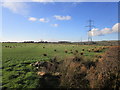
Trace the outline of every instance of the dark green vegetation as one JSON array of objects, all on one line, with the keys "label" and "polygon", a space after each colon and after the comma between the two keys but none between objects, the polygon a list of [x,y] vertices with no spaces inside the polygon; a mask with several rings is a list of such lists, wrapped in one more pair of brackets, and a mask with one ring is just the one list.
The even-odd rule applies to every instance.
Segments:
[{"label": "dark green vegetation", "polygon": [[81,45],[88,45],[88,43],[92,45],[96,45],[109,46],[118,46],[120,43],[120,41],[116,41],[112,40],[114,41],[95,41],[90,43],[88,42],[80,42]]},{"label": "dark green vegetation", "polygon": [[[101,58],[101,54],[102,54],[108,49],[102,46],[93,46],[95,45],[87,46],[87,45],[85,46],[69,44],[48,44],[30,43],[3,43],[2,46],[3,55],[2,56],[2,68],[1,66],[3,73],[2,82],[4,89],[5,87],[14,88],[36,88],[42,86],[40,85],[46,86],[44,85],[43,85],[46,78],[48,76],[50,77],[49,79],[48,81],[55,81],[50,78],[55,78],[54,77],[48,74],[49,75],[44,76],[44,78],[40,79],[37,74],[38,70],[34,67],[29,64],[35,63],[39,61],[48,61],[52,60],[56,57],[58,62],[64,60],[62,64],[60,64],[62,68],[62,69],[59,70],[62,74],[62,76],[65,74],[61,71],[67,72],[68,72],[69,75],[72,71],[66,71],[66,67],[64,67],[64,64],[67,65],[65,62],[66,58],[71,57],[76,57],[77,55],[77,59],[79,57],[85,58],[83,59],[79,59],[83,61],[78,66],[83,66],[83,72],[85,68],[90,69],[91,66],[88,66],[92,63],[98,62],[98,59]],[[61,85],[70,87],[76,87],[76,84],[75,86],[68,82],[68,84],[67,85],[63,84],[66,82],[62,81],[61,82],[63,83],[59,85]],[[61,80],[67,80],[69,79],[62,77],[61,76]],[[72,70],[76,69],[78,67],[74,68],[71,68],[70,66],[71,69]],[[77,73],[84,74],[81,70],[80,72]],[[73,81],[72,79],[72,75],[71,77],[71,81]],[[55,84],[56,82],[56,81],[52,83]],[[67,59],[69,61],[72,59]],[[89,85],[89,83],[87,87],[91,86]],[[70,65],[68,63],[68,65],[69,67]],[[81,80],[78,81],[82,82]],[[55,87],[54,84],[53,87]],[[63,67],[64,69],[63,71]],[[41,79],[41,83],[40,81]],[[79,87],[81,87],[80,85]],[[74,63],[73,64],[74,66]],[[89,77],[88,78],[89,80]]]}]

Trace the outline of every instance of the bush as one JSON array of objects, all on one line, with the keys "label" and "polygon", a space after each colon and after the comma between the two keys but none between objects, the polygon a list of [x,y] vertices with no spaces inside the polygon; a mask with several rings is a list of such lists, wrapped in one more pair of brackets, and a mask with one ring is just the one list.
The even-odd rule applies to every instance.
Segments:
[{"label": "bush", "polygon": [[85,79],[86,74],[86,70],[84,69],[88,69],[84,66],[83,66],[81,62],[83,59],[82,57],[75,56],[73,57],[66,58],[60,66],[61,74],[62,74],[61,77],[61,85],[59,86],[64,87],[75,88],[79,87],[77,88],[83,88],[87,87],[88,83],[88,81],[89,80]]},{"label": "bush", "polygon": [[103,88],[107,88],[105,87],[110,88],[119,88],[120,78],[120,72],[119,74],[120,70],[119,65],[120,65],[120,61],[118,57],[118,50],[120,49],[116,50],[116,48],[111,49],[113,48],[111,48],[109,51],[109,55],[107,51],[106,54],[101,58],[99,60],[96,64],[96,67],[92,67],[88,70],[87,75],[87,79],[88,79],[90,83],[90,87],[93,88],[98,88],[96,87]]}]

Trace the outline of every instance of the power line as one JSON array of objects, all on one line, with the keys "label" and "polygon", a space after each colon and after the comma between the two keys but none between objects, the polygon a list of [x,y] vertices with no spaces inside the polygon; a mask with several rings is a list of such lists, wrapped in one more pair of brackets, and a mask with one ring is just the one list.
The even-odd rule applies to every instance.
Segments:
[{"label": "power line", "polygon": [[90,19],[90,20],[87,21],[89,22],[88,26],[85,26],[89,28],[88,33],[88,42],[92,42],[92,36],[89,35],[89,33],[92,29],[92,28],[96,26],[93,25],[94,21]]}]

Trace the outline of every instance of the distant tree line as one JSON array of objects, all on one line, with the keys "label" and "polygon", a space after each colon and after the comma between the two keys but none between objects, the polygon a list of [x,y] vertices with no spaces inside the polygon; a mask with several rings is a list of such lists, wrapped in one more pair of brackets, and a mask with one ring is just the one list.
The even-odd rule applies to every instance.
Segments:
[{"label": "distant tree line", "polygon": [[31,41],[17,42],[1,42],[4,43],[46,43],[59,44],[72,44],[85,45],[98,45],[109,46],[113,46],[120,45],[120,41],[116,41],[118,40],[114,41],[100,41],[86,42],[77,42],[63,41],[54,42],[42,41],[37,41],[39,42]]}]

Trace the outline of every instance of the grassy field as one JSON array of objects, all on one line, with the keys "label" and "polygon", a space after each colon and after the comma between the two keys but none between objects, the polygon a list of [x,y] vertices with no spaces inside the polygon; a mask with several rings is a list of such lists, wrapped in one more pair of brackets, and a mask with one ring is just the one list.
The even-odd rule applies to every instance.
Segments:
[{"label": "grassy field", "polygon": [[[81,46],[83,45],[65,44],[47,44],[29,43],[3,43],[2,46],[2,74],[3,72],[2,82],[4,89],[5,87],[14,88],[36,88],[39,84],[39,79],[36,73],[36,69],[29,64],[34,63],[38,61],[48,61],[53,58],[55,57],[60,58],[57,60],[63,60],[64,58],[74,56],[76,53],[83,56],[83,57],[87,59],[84,60],[89,60],[91,61],[96,60],[96,57],[104,53],[107,49],[99,49],[104,46],[98,46],[90,45],[92,46],[87,45]],[[98,49],[100,50],[96,51],[94,50]]]}]

